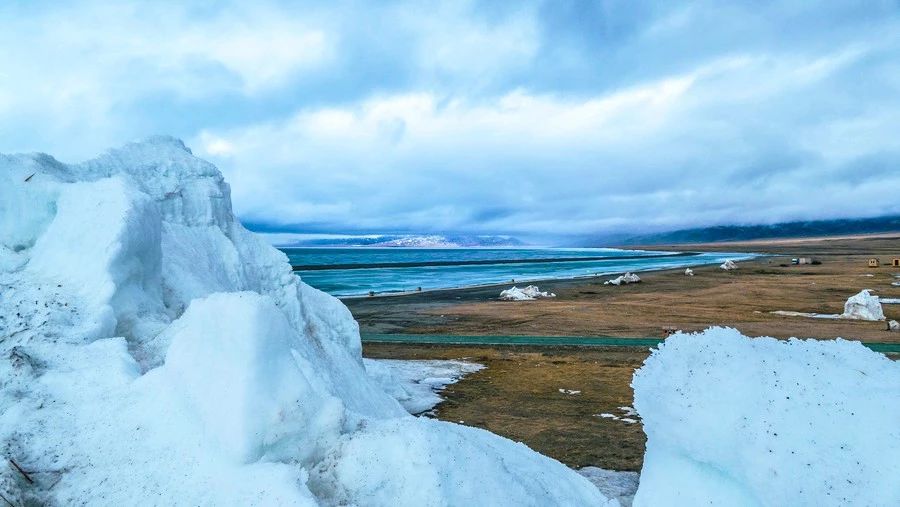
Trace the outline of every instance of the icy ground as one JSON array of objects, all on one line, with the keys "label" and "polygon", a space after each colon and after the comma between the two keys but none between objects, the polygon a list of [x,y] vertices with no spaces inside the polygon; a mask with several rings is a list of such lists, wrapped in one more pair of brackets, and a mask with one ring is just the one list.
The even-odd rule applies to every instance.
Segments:
[{"label": "icy ground", "polygon": [[230,190],[216,167],[195,157],[178,139],[155,138],[108,152],[93,161],[69,165],[42,154],[0,156],[0,390],[0,446],[6,466],[0,468],[0,491],[6,504],[23,505],[616,505],[580,474],[522,445],[481,430],[412,416],[365,373],[357,325],[343,303],[300,282],[281,253],[244,229],[231,214]]},{"label": "icy ground", "polygon": [[448,385],[455,383],[467,375],[483,369],[481,364],[457,360],[402,360],[380,359],[363,359],[367,373],[389,394],[393,397],[409,412],[414,415],[427,412],[444,400],[439,393]]}]

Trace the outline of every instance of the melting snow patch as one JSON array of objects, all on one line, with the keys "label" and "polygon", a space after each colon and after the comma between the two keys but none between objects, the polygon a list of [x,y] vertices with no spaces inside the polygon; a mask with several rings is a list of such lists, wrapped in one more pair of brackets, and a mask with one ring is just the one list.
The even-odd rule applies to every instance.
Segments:
[{"label": "melting snow patch", "polygon": [[795,317],[820,318],[818,319],[838,319],[842,318],[841,314],[828,314],[812,313],[791,311],[779,310],[768,312],[775,315]]},{"label": "melting snow patch", "polygon": [[439,394],[446,386],[457,382],[465,376],[483,369],[484,365],[458,360],[403,360],[381,359],[364,359],[363,361],[367,372],[385,391],[401,403],[406,410],[412,414],[419,414],[430,410],[444,400]]},{"label": "melting snow patch", "polygon": [[622,406],[617,408],[624,413],[620,416],[610,413],[605,413],[595,414],[596,417],[611,419],[629,424],[633,424],[639,422],[638,413],[633,407]]},{"label": "melting snow patch", "polygon": [[561,388],[557,390],[562,394],[573,395],[577,395],[581,393],[581,391],[580,390],[576,390],[564,389]]},{"label": "melting snow patch", "polygon": [[900,298],[879,298],[879,302],[882,304],[900,304]]},{"label": "melting snow patch", "polygon": [[513,301],[528,301],[543,298],[552,298],[557,296],[553,293],[547,292],[541,292],[537,286],[530,285],[522,289],[514,286],[512,288],[501,291],[499,298],[500,300]]}]

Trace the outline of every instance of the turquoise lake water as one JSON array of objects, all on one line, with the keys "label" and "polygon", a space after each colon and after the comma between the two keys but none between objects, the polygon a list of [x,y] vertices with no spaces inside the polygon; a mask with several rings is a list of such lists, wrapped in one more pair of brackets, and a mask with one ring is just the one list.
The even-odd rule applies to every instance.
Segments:
[{"label": "turquoise lake water", "polygon": [[525,284],[542,280],[619,274],[629,271],[634,272],[721,263],[727,259],[740,260],[755,257],[745,253],[683,253],[597,248],[562,249],[556,248],[356,248],[282,248],[304,281],[317,288],[336,296],[360,296],[372,292],[379,294],[461,287],[506,283]]}]

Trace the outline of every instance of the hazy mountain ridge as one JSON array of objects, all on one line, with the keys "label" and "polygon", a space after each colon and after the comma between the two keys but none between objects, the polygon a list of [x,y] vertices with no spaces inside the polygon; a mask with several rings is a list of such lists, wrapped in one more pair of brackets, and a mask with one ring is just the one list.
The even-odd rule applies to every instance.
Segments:
[{"label": "hazy mountain ridge", "polygon": [[622,245],[721,242],[730,241],[741,241],[761,239],[830,236],[853,234],[900,232],[900,215],[858,219],[842,219],[807,221],[797,221],[766,225],[738,225],[705,227],[642,235],[631,236],[621,240]]},{"label": "hazy mountain ridge", "polygon": [[447,235],[435,234],[429,235],[399,234],[393,235],[387,234],[385,235],[374,235],[320,238],[298,238],[276,244],[283,247],[314,247],[318,246],[351,247],[355,246],[362,247],[428,248],[481,247],[492,247],[521,246],[526,244],[515,237],[503,235],[465,235],[459,234]]}]

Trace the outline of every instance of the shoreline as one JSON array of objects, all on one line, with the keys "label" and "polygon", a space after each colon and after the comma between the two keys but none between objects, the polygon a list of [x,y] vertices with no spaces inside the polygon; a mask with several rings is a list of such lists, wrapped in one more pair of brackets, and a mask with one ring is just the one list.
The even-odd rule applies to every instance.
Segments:
[{"label": "shoreline", "polygon": [[[652,273],[672,271],[679,271],[683,272],[685,268],[699,268],[719,265],[719,261],[709,263],[695,264],[686,264],[678,266],[670,266],[658,268],[636,269],[625,271],[620,270],[600,272],[594,274],[568,277],[530,278],[510,279],[509,281],[453,287],[436,288],[417,290],[390,292],[377,292],[368,294],[348,295],[335,295],[335,297],[343,301],[347,300],[377,298],[404,297],[437,292],[450,292],[492,288],[508,287],[512,284],[559,283],[570,281],[587,280],[605,278],[615,274],[628,272],[635,273]],[[737,262],[747,262],[770,255],[750,252],[727,252],[737,254],[731,259]],[[717,252],[694,252],[695,256],[704,253],[719,253]],[[673,256],[657,256],[661,257],[675,257]],[[685,255],[681,257],[689,257]]]},{"label": "shoreline", "polygon": [[[717,325],[733,327],[750,336],[833,338],[854,338],[869,342],[900,343],[900,333],[886,333],[882,322],[790,318],[769,313],[776,310],[816,313],[840,313],[847,298],[863,289],[872,289],[883,298],[900,298],[900,287],[890,285],[898,269],[885,266],[874,270],[865,265],[870,256],[881,256],[884,264],[891,258],[900,256],[900,235],[877,235],[869,237],[785,240],[757,244],[743,253],[756,257],[738,262],[737,271],[723,271],[715,263],[691,267],[697,276],[685,277],[683,266],[641,271],[642,283],[619,286],[604,286],[605,275],[515,282],[540,284],[541,290],[557,293],[557,297],[523,302],[498,301],[499,289],[508,288],[512,281],[473,287],[448,288],[341,298],[359,322],[362,334],[516,335],[642,337],[661,337],[666,327],[691,332]],[[690,246],[696,251],[732,253],[734,243]],[[792,257],[813,257],[822,261],[822,265],[790,265]],[[900,319],[900,305],[884,305],[888,319]],[[654,245],[658,248],[682,249],[684,245]]]},{"label": "shoreline", "polygon": [[[588,465],[617,470],[641,470],[646,442],[641,421],[631,424],[596,416],[601,413],[620,414],[621,407],[633,407],[632,376],[650,354],[650,346],[594,346],[451,343],[465,340],[450,337],[447,343],[423,343],[413,335],[551,337],[604,335],[626,341],[634,337],[662,339],[665,326],[694,332],[716,324],[730,326],[749,336],[848,338],[900,347],[900,333],[884,331],[885,322],[811,319],[779,316],[767,313],[775,309],[840,314],[845,299],[864,288],[877,289],[878,296],[900,298],[900,287],[890,285],[900,269],[888,267],[872,269],[865,266],[870,255],[886,260],[900,255],[900,236],[788,240],[756,243],[744,251],[768,255],[739,263],[737,271],[723,271],[713,264],[694,268],[695,277],[684,277],[682,268],[671,268],[641,273],[643,283],[621,286],[603,286],[601,277],[541,281],[541,289],[557,293],[557,298],[518,302],[497,300],[499,285],[343,300],[359,323],[364,357],[403,359],[467,359],[488,367],[449,386],[441,394],[446,400],[436,407],[435,418],[486,429],[523,443],[576,469]],[[369,341],[364,338],[376,334],[399,334],[417,341]],[[691,250],[734,251],[734,243],[704,246],[690,245]],[[790,258],[805,256],[821,259],[822,265],[790,265]],[[900,305],[882,305],[888,319],[900,319]],[[577,397],[559,393],[559,388],[582,391]]]}]

